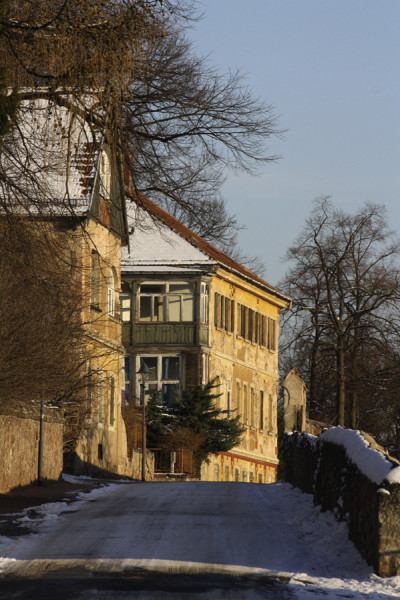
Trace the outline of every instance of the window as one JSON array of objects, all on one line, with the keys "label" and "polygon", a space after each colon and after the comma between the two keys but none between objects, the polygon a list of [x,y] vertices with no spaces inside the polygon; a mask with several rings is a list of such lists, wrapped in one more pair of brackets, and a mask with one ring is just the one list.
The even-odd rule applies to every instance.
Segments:
[{"label": "window", "polygon": [[262,474],[258,474],[258,483],[263,483],[263,478]]},{"label": "window", "polygon": [[226,386],[227,391],[226,402],[227,417],[231,417],[231,408],[232,410],[231,403],[231,380],[229,379],[227,379]]},{"label": "window", "polygon": [[260,405],[259,422],[259,426],[260,430],[263,430],[264,428],[264,392],[262,391],[260,391]]},{"label": "window", "polygon": [[247,475],[246,471],[243,470],[242,473],[242,482],[246,482],[247,480]]},{"label": "window", "polygon": [[255,392],[254,388],[251,388],[250,393],[250,423],[252,427],[255,427],[256,420],[255,415],[255,409],[256,411],[255,404]]},{"label": "window", "polygon": [[[181,360],[179,355],[165,355],[157,356],[143,355],[138,358],[136,371],[138,371],[142,360],[144,361],[149,369],[149,373],[146,380],[145,387],[145,393],[147,398],[157,393],[161,403],[167,406],[173,403],[176,394],[179,394],[181,390]],[[140,376],[137,376],[137,397],[140,397],[140,384],[141,386]]]},{"label": "window", "polygon": [[104,379],[102,375],[99,377],[98,386],[98,424],[102,426],[104,425]]},{"label": "window", "polygon": [[260,345],[265,347],[267,344],[267,318],[263,315],[259,315],[259,335],[258,337]]},{"label": "window", "polygon": [[266,347],[271,350],[276,350],[276,321],[261,314],[245,306],[238,304],[237,309],[237,331],[239,336],[246,340],[260,345]]},{"label": "window", "polygon": [[115,376],[113,375],[110,379],[110,394],[109,415],[109,423],[112,428],[115,424],[115,388],[116,384],[115,380]]},{"label": "window", "polygon": [[87,417],[86,418],[88,423],[90,424],[92,420],[92,408],[93,396],[92,391],[93,393],[93,374],[91,366],[89,365],[87,373],[86,392],[87,413]]},{"label": "window", "polygon": [[249,479],[250,483],[254,483],[254,471],[253,473],[251,470]]},{"label": "window", "polygon": [[229,482],[230,479],[229,474],[229,466],[225,466],[225,481],[228,482]]},{"label": "window", "polygon": [[273,318],[268,318],[268,348],[273,351],[277,350],[276,349],[276,322]]},{"label": "window", "polygon": [[126,323],[131,321],[131,299],[130,295],[125,294],[121,294],[120,297],[120,312],[121,320]]},{"label": "window", "polygon": [[207,324],[208,322],[208,287],[206,283],[202,282],[201,285],[200,308],[200,315],[201,323]]},{"label": "window", "polygon": [[91,258],[91,276],[90,283],[91,287],[90,291],[91,295],[91,305],[99,310],[100,307],[101,279],[100,260],[100,256],[96,251],[92,251]]},{"label": "window", "polygon": [[234,330],[234,301],[229,298],[222,295],[218,293],[215,293],[214,298],[214,323],[217,328],[224,329],[231,334]]},{"label": "window", "polygon": [[111,183],[111,171],[109,158],[107,153],[103,150],[100,154],[99,161],[99,192],[101,196],[105,199],[110,199]]},{"label": "window", "polygon": [[248,394],[247,385],[244,385],[243,388],[243,423],[246,424],[248,423]]},{"label": "window", "polygon": [[124,357],[123,369],[124,383],[124,387],[122,391],[122,396],[123,404],[125,401],[129,402],[131,398],[132,394],[132,358],[129,354]]},{"label": "window", "polygon": [[253,310],[249,309],[248,310],[248,340],[253,342],[254,338],[254,316],[255,314]]},{"label": "window", "polygon": [[116,312],[116,306],[115,299],[116,295],[117,277],[115,268],[114,267],[110,269],[108,279],[108,312],[111,316],[115,316]]},{"label": "window", "polygon": [[209,380],[209,359],[208,355],[204,354],[202,356],[202,384],[203,386],[207,384]]},{"label": "window", "polygon": [[274,428],[273,427],[273,400],[272,395],[269,395],[268,410],[268,429],[270,433],[272,433]]},{"label": "window", "polygon": [[237,468],[235,468],[235,482],[239,482],[239,469]]},{"label": "window", "polygon": [[192,285],[186,282],[168,282],[166,283],[149,283],[141,284],[139,288],[139,320],[144,321],[163,322],[184,322],[193,321],[193,317],[194,295]]},{"label": "window", "polygon": [[217,464],[215,464],[215,481],[218,482],[219,480],[219,465]]},{"label": "window", "polygon": [[245,339],[249,338],[248,337],[248,308],[244,306],[241,306],[241,326],[240,335]]},{"label": "window", "polygon": [[[240,402],[240,383],[238,382],[236,382],[235,408],[240,412],[241,405]],[[237,413],[237,411],[235,415],[236,417]]]},{"label": "window", "polygon": [[76,250],[70,250],[70,271],[72,276],[74,277],[77,275],[78,261],[78,255]]}]

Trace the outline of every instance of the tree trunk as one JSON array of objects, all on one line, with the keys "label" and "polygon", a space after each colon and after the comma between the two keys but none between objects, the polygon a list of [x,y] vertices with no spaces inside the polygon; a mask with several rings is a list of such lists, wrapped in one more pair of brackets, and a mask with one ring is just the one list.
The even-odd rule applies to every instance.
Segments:
[{"label": "tree trunk", "polygon": [[343,336],[339,336],[337,346],[337,416],[336,421],[337,425],[344,427],[345,423],[345,362],[344,341]]},{"label": "tree trunk", "polygon": [[358,427],[358,401],[357,394],[356,390],[353,390],[351,398],[351,428],[353,429],[357,429]]}]

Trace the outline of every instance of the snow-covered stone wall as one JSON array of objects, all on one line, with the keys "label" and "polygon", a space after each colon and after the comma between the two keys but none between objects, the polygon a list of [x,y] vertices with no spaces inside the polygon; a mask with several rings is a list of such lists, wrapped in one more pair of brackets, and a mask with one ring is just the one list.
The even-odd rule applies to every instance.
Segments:
[{"label": "snow-covered stone wall", "polygon": [[315,503],[321,505],[322,510],[330,510],[341,520],[347,520],[349,528],[349,536],[360,552],[380,576],[400,575],[400,521],[398,517],[400,509],[400,468],[397,462],[380,451],[372,439],[356,431],[335,427],[324,432],[318,437],[300,433],[285,434],[284,453],[284,479],[306,492],[313,494]]}]

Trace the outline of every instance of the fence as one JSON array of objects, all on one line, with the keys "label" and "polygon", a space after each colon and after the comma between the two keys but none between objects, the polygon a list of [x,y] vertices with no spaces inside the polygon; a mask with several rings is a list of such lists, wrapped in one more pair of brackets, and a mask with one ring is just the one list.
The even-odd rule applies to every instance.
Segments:
[{"label": "fence", "polygon": [[173,451],[162,449],[149,449],[154,455],[155,459],[154,474],[160,473],[167,474],[183,474],[193,476],[197,475],[198,470],[196,461],[192,451],[183,449],[178,449]]}]

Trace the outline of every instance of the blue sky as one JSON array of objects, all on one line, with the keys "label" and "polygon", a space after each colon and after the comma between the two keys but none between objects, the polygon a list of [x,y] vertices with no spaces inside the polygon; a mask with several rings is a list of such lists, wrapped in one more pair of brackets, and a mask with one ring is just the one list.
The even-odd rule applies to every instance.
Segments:
[{"label": "blue sky", "polygon": [[400,0],[202,0],[199,4],[205,16],[189,34],[198,53],[209,56],[210,62],[224,71],[238,69],[247,76],[247,82],[255,96],[274,104],[280,127],[287,130],[283,140],[270,138],[270,152],[282,156],[279,162],[263,166],[257,177],[230,174],[222,191],[229,208],[247,229],[239,235],[240,246],[247,254],[260,256],[266,263],[265,279],[275,286],[288,268],[281,259],[300,231],[315,199],[329,194],[337,206],[354,211],[366,201],[386,204],[390,225],[400,233],[400,149]]}]

